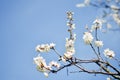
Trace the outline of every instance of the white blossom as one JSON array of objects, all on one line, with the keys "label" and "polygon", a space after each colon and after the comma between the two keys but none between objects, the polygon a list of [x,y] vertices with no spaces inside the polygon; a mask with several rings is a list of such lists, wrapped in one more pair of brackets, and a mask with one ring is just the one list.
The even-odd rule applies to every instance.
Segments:
[{"label": "white blossom", "polygon": [[68,47],[73,47],[74,45],[74,40],[70,39],[70,41],[67,37],[66,40],[66,44],[65,45],[66,49]]},{"label": "white blossom", "polygon": [[75,48],[73,47],[68,47],[67,49],[66,47],[66,52],[76,53],[75,52]]},{"label": "white blossom", "polygon": [[106,80],[110,80],[112,79],[108,77]]},{"label": "white blossom", "polygon": [[65,46],[66,48],[66,52],[68,52],[75,53],[74,42],[75,40],[70,39],[66,38],[66,42]]},{"label": "white blossom", "polygon": [[64,62],[66,62],[66,60],[65,56],[62,56],[60,59]]},{"label": "white blossom", "polygon": [[67,53],[64,53],[65,58],[69,59],[72,58],[72,57],[74,53],[70,52],[65,52]]},{"label": "white blossom", "polygon": [[37,45],[36,47],[36,51],[41,52],[49,52],[50,50],[51,49],[55,47],[55,44],[53,43],[49,43],[51,44],[45,44]]},{"label": "white blossom", "polygon": [[[40,52],[44,51],[42,49],[42,46],[41,45],[37,45],[36,47],[36,51]],[[44,47],[43,48],[44,50]]]},{"label": "white blossom", "polygon": [[73,38],[75,42],[76,39],[76,34],[73,34]]},{"label": "white blossom", "polygon": [[67,22],[67,27],[68,25],[71,29],[75,29],[75,24],[73,24],[69,22]]},{"label": "white blossom", "polygon": [[69,22],[67,22],[67,26],[71,26],[71,23]]},{"label": "white blossom", "polygon": [[95,41],[95,46],[98,47],[102,47],[103,46],[103,42],[101,41]]},{"label": "white blossom", "polygon": [[102,25],[103,21],[104,22],[106,21],[102,19],[98,19],[94,20],[93,24],[97,24],[95,23]]},{"label": "white blossom", "polygon": [[47,44],[43,44],[42,45],[38,45],[37,44],[36,51],[41,52],[49,52],[50,50],[50,46]]},{"label": "white blossom", "polygon": [[48,77],[50,75],[46,72],[44,72],[45,77]]},{"label": "white blossom", "polygon": [[72,24],[71,27],[73,29],[75,29],[75,24]]},{"label": "white blossom", "polygon": [[72,17],[74,13],[72,12],[67,12],[67,19],[68,19],[72,20]]},{"label": "white blossom", "polygon": [[48,67],[44,58],[40,56],[36,56],[38,57],[33,58],[34,62],[37,66],[37,70],[43,72],[45,72],[49,70],[51,68]]},{"label": "white blossom", "polygon": [[118,9],[120,8],[114,5],[109,6],[114,10]]},{"label": "white blossom", "polygon": [[87,32],[85,32],[83,36],[83,39],[86,44],[90,44],[93,40],[93,37],[91,33]]},{"label": "white blossom", "polygon": [[93,26],[92,24],[91,30],[100,29],[102,28],[102,25],[104,21],[105,20],[97,19],[93,22]]},{"label": "white blossom", "polygon": [[87,6],[83,3],[78,3],[80,4],[76,4],[76,7],[83,7]]},{"label": "white blossom", "polygon": [[104,55],[108,58],[112,59],[115,55],[114,51],[113,51],[108,48],[104,50]]},{"label": "white blossom", "polygon": [[49,48],[54,48],[56,44],[52,43],[51,42],[49,46],[51,47]]},{"label": "white blossom", "polygon": [[42,65],[46,66],[46,64],[45,60],[42,56],[38,56],[34,58],[33,57],[34,62],[37,66],[41,66]]},{"label": "white blossom", "polygon": [[59,69],[60,68],[60,64],[55,61],[51,61],[49,64],[50,67],[54,66],[55,67]]}]

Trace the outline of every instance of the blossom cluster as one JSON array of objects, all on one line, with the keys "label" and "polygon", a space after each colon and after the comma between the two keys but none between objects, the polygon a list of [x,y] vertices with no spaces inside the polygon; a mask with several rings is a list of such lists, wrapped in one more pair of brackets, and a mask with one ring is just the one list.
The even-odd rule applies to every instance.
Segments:
[{"label": "blossom cluster", "polygon": [[55,47],[55,44],[53,43],[49,43],[51,44],[45,44],[37,45],[36,47],[36,51],[41,52],[49,52],[50,50],[51,49]]},{"label": "blossom cluster", "polygon": [[[41,56],[40,55],[40,54],[36,57],[34,59],[33,57],[34,63],[35,63],[37,67],[36,67],[38,71],[43,72],[41,73],[45,73],[44,74],[47,78],[53,67],[54,67],[58,69],[60,68],[60,64],[55,61],[52,61],[48,64],[50,65],[47,65],[45,59]],[[36,46],[36,50],[37,52],[41,52],[41,53],[44,52],[48,52],[51,50],[49,49],[54,49],[55,45],[54,43],[49,43],[51,44],[44,44],[38,45]]]},{"label": "blossom cluster", "polygon": [[[92,35],[92,32],[96,30],[97,29],[101,29],[102,28],[103,20],[99,19],[95,19],[97,20],[93,21],[93,25],[92,25],[90,30],[88,32],[84,32],[83,38],[85,43],[88,44],[92,43],[92,42],[94,38]],[[95,41],[95,45],[98,47],[103,46],[103,45],[102,41],[97,41],[99,40]],[[87,31],[88,29],[88,27],[86,26]]]},{"label": "blossom cluster", "polygon": [[71,40],[69,40],[67,37],[65,46],[66,48],[66,53],[64,53],[64,56],[68,58],[72,58],[72,56],[75,52],[74,44],[74,40],[69,39]]},{"label": "blossom cluster", "polygon": [[49,64],[50,67],[54,66],[52,67],[57,67],[59,69],[60,68],[60,64],[55,61],[51,61]]},{"label": "blossom cluster", "polygon": [[48,67],[44,58],[40,56],[38,56],[33,59],[35,64],[38,66],[36,67],[38,71],[43,72],[46,77],[47,77],[50,69],[49,65]]},{"label": "blossom cluster", "polygon": [[35,64],[36,64],[37,68],[37,70],[43,73],[44,73],[45,76],[48,77],[48,75],[52,69],[52,67],[54,67],[58,69],[60,68],[60,64],[55,61],[52,61],[48,64],[50,65],[47,65],[45,59],[41,56],[39,55],[33,59]]},{"label": "blossom cluster", "polygon": [[104,50],[104,55],[109,58],[112,59],[115,55],[114,51],[113,51],[108,48]]},{"label": "blossom cluster", "polygon": [[[73,30],[75,29],[75,24],[72,23],[73,19],[73,14],[75,13],[71,12],[67,12],[67,19],[70,21],[67,22],[67,26],[69,26],[68,32],[70,32],[70,36],[71,34],[70,38],[66,38],[66,44],[65,45],[66,51],[62,57],[60,54],[56,53],[61,59],[62,61],[66,62],[66,60],[71,59],[73,55],[75,52],[74,44],[76,39],[76,34],[73,34],[72,31]],[[43,72],[46,77],[48,77],[49,73],[54,69],[56,69],[54,68],[58,69],[60,68],[60,64],[59,63],[55,61],[52,61],[48,64],[50,65],[47,65],[45,59],[41,56],[39,55],[33,59],[35,64],[36,64],[37,68],[38,71]],[[53,43],[49,43],[51,44],[45,44],[37,45],[36,47],[36,51],[41,53],[44,52],[49,52],[51,48],[52,49],[56,52],[55,49],[55,44]]]},{"label": "blossom cluster", "polygon": [[[88,30],[89,31],[84,33],[84,35],[83,35],[83,40],[84,40],[85,44],[90,45],[90,44],[92,45],[93,40],[94,40],[94,44],[96,47],[102,47],[103,46],[103,41],[100,40],[98,40],[98,38],[97,37],[95,38],[93,37],[92,32],[93,32],[93,30],[101,29],[102,28],[102,20],[99,19],[97,19],[93,22],[93,25],[91,29],[92,29],[92,32],[91,32],[91,30]],[[103,53],[104,53],[105,57],[112,59],[115,55],[114,51],[111,50],[110,49],[105,49]],[[87,29],[88,29],[88,28]],[[95,39],[95,40],[94,39]]]},{"label": "blossom cluster", "polygon": [[103,22],[104,24],[104,20],[100,19],[96,19],[93,23],[92,27],[91,28],[92,32],[93,31],[96,29],[101,29],[102,27]]},{"label": "blossom cluster", "polygon": [[[120,25],[120,16],[119,12],[120,8],[118,4],[120,1],[118,0],[113,0],[115,1],[109,0],[104,1],[102,2],[101,0],[101,2],[98,0],[96,2],[91,0],[84,0],[84,2],[82,3],[77,4],[76,7],[80,7],[78,8],[85,7],[91,5],[95,7],[99,7],[97,8],[101,7],[106,8],[106,12],[105,9],[103,12],[102,19],[95,19],[97,20],[93,21],[93,25],[92,25],[90,30],[89,31],[84,33],[83,38],[84,42],[88,45],[92,45],[93,41],[94,41],[95,48],[96,47],[102,47],[103,45],[103,41],[99,40],[97,37],[93,37],[92,32],[99,29],[102,29],[103,24],[105,24],[107,29],[109,29],[113,26],[108,22],[108,20],[111,16],[113,20],[119,25]],[[115,55],[114,51],[113,51],[109,49],[105,49],[103,53],[104,53],[105,57],[112,59]],[[103,32],[107,32],[106,31],[103,27]],[[110,11],[108,12],[107,10],[109,7]],[[88,27],[87,28],[88,30]]]},{"label": "blossom cluster", "polygon": [[67,26],[69,27],[68,32],[70,32],[70,38],[66,38],[66,45],[65,43],[66,52],[65,52],[63,57],[61,59],[64,61],[68,60],[66,59],[71,59],[74,54],[75,54],[75,50],[74,45],[76,38],[76,34],[75,34],[71,31],[75,29],[75,25],[76,24],[72,23],[73,19],[73,14],[75,13],[71,12],[67,12],[67,20],[68,18]]}]

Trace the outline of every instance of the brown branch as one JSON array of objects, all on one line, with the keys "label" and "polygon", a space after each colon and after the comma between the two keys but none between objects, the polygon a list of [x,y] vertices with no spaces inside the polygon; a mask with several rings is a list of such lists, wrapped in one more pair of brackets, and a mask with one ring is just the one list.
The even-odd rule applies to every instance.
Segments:
[{"label": "brown branch", "polygon": [[[104,71],[108,73],[113,73],[111,72],[106,68],[102,65],[104,64],[100,64],[99,62],[96,62],[97,65],[101,67]],[[116,79],[120,79],[120,75],[118,73],[117,75],[109,74]]]},{"label": "brown branch", "polygon": [[114,70],[119,74],[120,74],[120,71],[108,62],[100,61],[98,62],[100,62],[104,64],[105,64],[110,67]]},{"label": "brown branch", "polygon": [[[70,63],[68,64],[63,66],[56,70],[51,70],[52,73],[56,73],[61,70],[67,67],[69,67],[73,65],[80,69],[81,70],[77,72],[84,72],[92,74],[97,74],[110,75],[116,79],[120,79],[120,75],[119,74],[120,72],[110,64],[106,62],[98,60],[99,59],[90,60],[86,60],[76,59],[75,63],[72,58],[71,60],[68,60],[66,61]],[[83,63],[96,63],[99,67],[103,69],[103,71],[92,70],[88,70],[84,68],[86,67],[83,67],[80,65],[77,64],[82,64]],[[107,68],[103,66],[103,64],[107,65],[114,69],[116,72],[110,72]]]},{"label": "brown branch", "polygon": [[97,74],[110,75],[119,75],[116,73],[109,73],[100,71],[96,71],[92,70],[92,71],[84,69],[85,70],[71,72],[70,73],[82,72],[86,72],[92,74]]}]

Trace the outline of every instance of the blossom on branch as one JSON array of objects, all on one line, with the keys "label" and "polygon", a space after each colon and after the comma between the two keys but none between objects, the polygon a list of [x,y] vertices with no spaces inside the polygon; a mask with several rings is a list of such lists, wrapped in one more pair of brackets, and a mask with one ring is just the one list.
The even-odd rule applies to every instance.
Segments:
[{"label": "blossom on branch", "polygon": [[47,67],[45,60],[42,56],[38,56],[33,59],[35,64],[40,67],[43,68],[43,67]]},{"label": "blossom on branch", "polygon": [[95,46],[98,47],[102,47],[103,46],[103,42],[101,41],[95,41]]},{"label": "blossom on branch", "polygon": [[48,44],[37,45],[36,47],[36,51],[41,52],[49,52],[50,50],[51,49],[55,47],[55,44],[54,43],[50,43],[50,45]]},{"label": "blossom on branch", "polygon": [[75,24],[72,24],[71,27],[71,29],[75,29]]},{"label": "blossom on branch", "polygon": [[49,52],[50,50],[50,46],[47,44],[43,44],[42,45],[38,45],[37,44],[36,51],[41,52]]},{"label": "blossom on branch", "polygon": [[44,58],[40,56],[38,56],[33,59],[35,64],[38,66],[36,67],[38,71],[43,72],[46,77],[48,77],[48,73],[50,72],[50,68],[49,65],[48,67]]},{"label": "blossom on branch", "polygon": [[75,29],[75,24],[70,23],[72,22],[67,22],[67,27],[68,25],[71,29]]},{"label": "blossom on branch", "polygon": [[72,58],[72,57],[74,53],[70,52],[66,52],[65,54],[64,52],[64,57],[65,59],[69,59]]},{"label": "blossom on branch", "polygon": [[51,49],[55,47],[56,44],[52,43],[49,44],[51,45],[49,45]]},{"label": "blossom on branch", "polygon": [[93,31],[96,29],[101,29],[102,27],[102,25],[105,21],[101,19],[96,19],[93,23],[92,27],[91,28],[92,32]]},{"label": "blossom on branch", "polygon": [[89,32],[85,32],[83,36],[83,39],[85,43],[89,45],[91,42],[92,44],[93,38],[93,37],[91,33]]},{"label": "blossom on branch", "polygon": [[56,67],[58,70],[60,68],[60,64],[55,61],[51,61],[49,64],[50,68],[52,68],[52,66]]},{"label": "blossom on branch", "polygon": [[115,55],[114,51],[113,51],[108,48],[104,50],[104,55],[108,58],[113,59],[111,58],[115,57]]},{"label": "blossom on branch", "polygon": [[67,19],[72,20],[72,18],[74,13],[72,12],[67,12]]},{"label": "blossom on branch", "polygon": [[73,55],[74,53],[75,55],[75,50],[74,45],[76,38],[76,34],[73,33],[73,29],[75,29],[75,24],[73,22],[73,12],[69,11],[68,13],[67,11],[67,20],[68,18],[67,26],[69,26],[68,32],[70,33],[70,38],[66,38],[66,44],[65,45],[66,51],[62,57],[61,58],[62,61],[65,62],[67,61],[65,60],[71,59]]},{"label": "blossom on branch", "polygon": [[66,51],[67,52],[75,53],[74,44],[74,40],[70,39],[70,41],[67,37],[66,39],[66,45],[65,43]]}]

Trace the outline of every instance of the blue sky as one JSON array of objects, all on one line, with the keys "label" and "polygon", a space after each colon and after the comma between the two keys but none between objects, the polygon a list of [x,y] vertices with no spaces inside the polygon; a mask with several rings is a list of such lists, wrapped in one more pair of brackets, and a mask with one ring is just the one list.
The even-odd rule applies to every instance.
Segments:
[{"label": "blue sky", "polygon": [[[33,64],[33,57],[34,57],[38,54],[35,50],[36,45],[43,43],[49,43],[53,42],[56,43],[56,47],[58,51],[62,54],[64,53],[65,49],[64,47],[65,43],[65,38],[70,36],[68,32],[67,34],[66,17],[66,12],[71,10],[75,13],[74,15],[76,27],[75,33],[77,34],[76,49],[77,51],[76,56],[78,56],[82,58],[87,58],[93,54],[91,53],[87,53],[91,51],[91,49],[83,43],[82,36],[84,31],[85,31],[84,27],[86,24],[91,25],[94,20],[97,16],[98,13],[96,8],[89,7],[80,9],[75,7],[76,4],[82,2],[82,0],[0,0],[0,49],[1,53],[0,60],[0,80],[74,80],[94,80],[98,80],[98,78],[102,80],[104,79],[105,80],[106,76],[99,76],[95,77],[92,75],[85,74],[81,73],[69,74],[69,76],[67,76],[66,71],[66,69],[65,69],[61,71],[56,74],[50,74],[49,78],[45,78],[43,74],[37,71],[35,67],[35,64]],[[108,33],[103,35],[103,34],[100,35],[103,40],[105,41],[105,46],[102,48],[106,48],[109,47],[114,50],[115,50],[117,56],[120,56],[118,53],[120,50],[119,40],[120,40],[119,34],[120,32],[116,31],[118,32],[108,32]],[[51,50],[50,54],[40,54],[46,58],[46,61],[52,60],[53,58],[57,60],[56,56],[55,55]],[[76,68],[72,67],[68,69],[74,70]],[[111,37],[112,34],[112,39]]]}]

